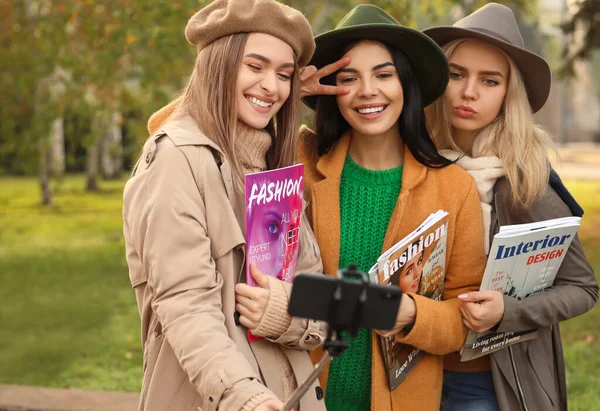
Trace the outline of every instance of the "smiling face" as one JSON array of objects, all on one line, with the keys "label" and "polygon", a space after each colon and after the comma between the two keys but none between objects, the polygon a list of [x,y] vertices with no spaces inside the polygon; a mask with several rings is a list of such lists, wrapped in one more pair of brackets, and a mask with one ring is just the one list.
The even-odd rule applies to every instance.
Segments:
[{"label": "smiling face", "polygon": [[294,56],[293,49],[288,44],[276,37],[262,33],[252,33],[248,37],[236,83],[236,102],[238,119],[251,127],[259,129],[265,128],[289,97],[291,89],[291,79],[294,72]]},{"label": "smiling face", "polygon": [[370,41],[360,41],[343,56],[351,58],[351,63],[340,70],[336,76],[336,85],[344,86],[351,91],[347,94],[337,96],[337,104],[342,115],[354,131],[366,136],[376,136],[384,134],[393,128],[397,128],[398,120],[402,111],[404,102],[403,89],[390,52],[383,44]]},{"label": "smiling face", "polygon": [[418,289],[423,269],[425,263],[424,258],[424,251],[416,255],[403,266],[400,273],[399,282],[399,286],[403,292],[408,293],[416,293]]},{"label": "smiling face", "polygon": [[454,132],[459,140],[461,135],[470,135],[473,139],[479,131],[494,121],[500,113],[508,87],[510,70],[508,61],[500,50],[494,46],[477,40],[466,40],[458,45],[449,59],[450,69],[450,79],[444,95],[445,102]]}]

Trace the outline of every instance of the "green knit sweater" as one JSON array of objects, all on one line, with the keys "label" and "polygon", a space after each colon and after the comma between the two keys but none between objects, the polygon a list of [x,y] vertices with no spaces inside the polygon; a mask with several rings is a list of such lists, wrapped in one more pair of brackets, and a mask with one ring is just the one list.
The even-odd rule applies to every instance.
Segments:
[{"label": "green knit sweater", "polygon": [[[341,220],[340,233],[340,253],[339,266],[343,268],[355,263],[359,269],[367,273],[381,253],[385,234],[401,188],[402,167],[380,171],[368,170],[356,164],[348,154],[345,162],[340,185],[340,216]],[[350,341],[350,347],[331,363],[327,385],[326,406],[328,411],[369,411],[371,398],[371,358],[372,340],[370,331],[361,329],[355,339],[345,335]]]}]

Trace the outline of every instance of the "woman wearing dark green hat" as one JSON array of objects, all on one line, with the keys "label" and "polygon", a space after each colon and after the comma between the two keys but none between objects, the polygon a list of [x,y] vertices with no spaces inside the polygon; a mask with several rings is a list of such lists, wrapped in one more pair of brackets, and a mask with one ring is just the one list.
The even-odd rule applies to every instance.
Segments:
[{"label": "woman wearing dark green hat", "polygon": [[[326,391],[327,410],[385,411],[398,410],[438,410],[441,396],[443,355],[460,349],[466,335],[459,310],[458,294],[477,289],[485,263],[482,242],[482,224],[476,187],[467,173],[438,154],[425,126],[423,108],[442,94],[448,80],[448,65],[441,49],[424,34],[403,26],[382,10],[372,5],[360,5],[352,10],[333,30],[316,37],[317,50],[310,64],[324,68],[304,84],[312,83],[335,64],[346,66],[323,78],[324,86],[345,87],[344,94],[305,96],[305,102],[316,111],[315,132],[304,127],[300,137],[301,160],[305,163],[305,180],[310,199],[313,226],[321,251],[325,273],[334,276],[338,268],[354,263],[365,272],[374,264],[380,254],[419,226],[428,215],[442,208],[449,213],[445,287],[442,301],[435,301],[413,293],[403,294],[394,330],[372,333],[362,329],[342,356],[335,359],[320,379]],[[378,334],[394,337],[397,343],[419,348],[425,354],[396,389],[390,390]],[[322,353],[314,352],[313,361],[317,361]]]}]

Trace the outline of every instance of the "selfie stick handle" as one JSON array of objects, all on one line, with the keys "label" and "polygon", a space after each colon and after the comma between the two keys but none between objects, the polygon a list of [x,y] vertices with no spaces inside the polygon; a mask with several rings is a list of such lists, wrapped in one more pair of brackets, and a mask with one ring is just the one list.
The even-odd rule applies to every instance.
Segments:
[{"label": "selfie stick handle", "polygon": [[318,377],[327,365],[331,362],[332,358],[328,352],[325,352],[325,354],[322,358],[316,365],[314,370],[304,382],[304,383],[297,388],[289,399],[284,405],[284,406],[280,411],[291,411],[295,405],[297,405],[304,394],[307,392],[311,385]]},{"label": "selfie stick handle", "polygon": [[[336,328],[336,321],[338,314],[338,310],[343,297],[341,285],[338,285],[334,293],[332,301],[329,310],[328,331],[326,339],[324,343],[325,354],[319,362],[315,366],[315,368],[309,376],[294,392],[280,411],[290,411],[298,404],[300,400],[327,365],[331,362],[333,358],[342,354],[349,345],[349,343]],[[350,265],[345,272],[350,275],[359,275],[362,281],[363,289],[354,310],[350,332],[354,337],[358,331],[358,325],[362,317],[367,300],[367,295],[366,291],[368,284],[368,278],[365,274],[358,271],[355,265]],[[344,273],[340,277],[344,278]]]}]

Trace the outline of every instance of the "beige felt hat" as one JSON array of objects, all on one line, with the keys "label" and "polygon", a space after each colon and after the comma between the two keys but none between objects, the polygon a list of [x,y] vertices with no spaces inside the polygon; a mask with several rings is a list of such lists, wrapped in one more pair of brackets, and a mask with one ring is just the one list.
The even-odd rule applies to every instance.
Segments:
[{"label": "beige felt hat", "polygon": [[458,21],[452,26],[435,27],[422,31],[437,43],[442,46],[456,39],[471,38],[481,40],[499,48],[512,58],[522,74],[531,108],[534,113],[541,109],[547,100],[549,95],[551,83],[551,71],[548,64],[544,58],[526,49],[514,15],[510,8],[496,3],[490,3]]}]

